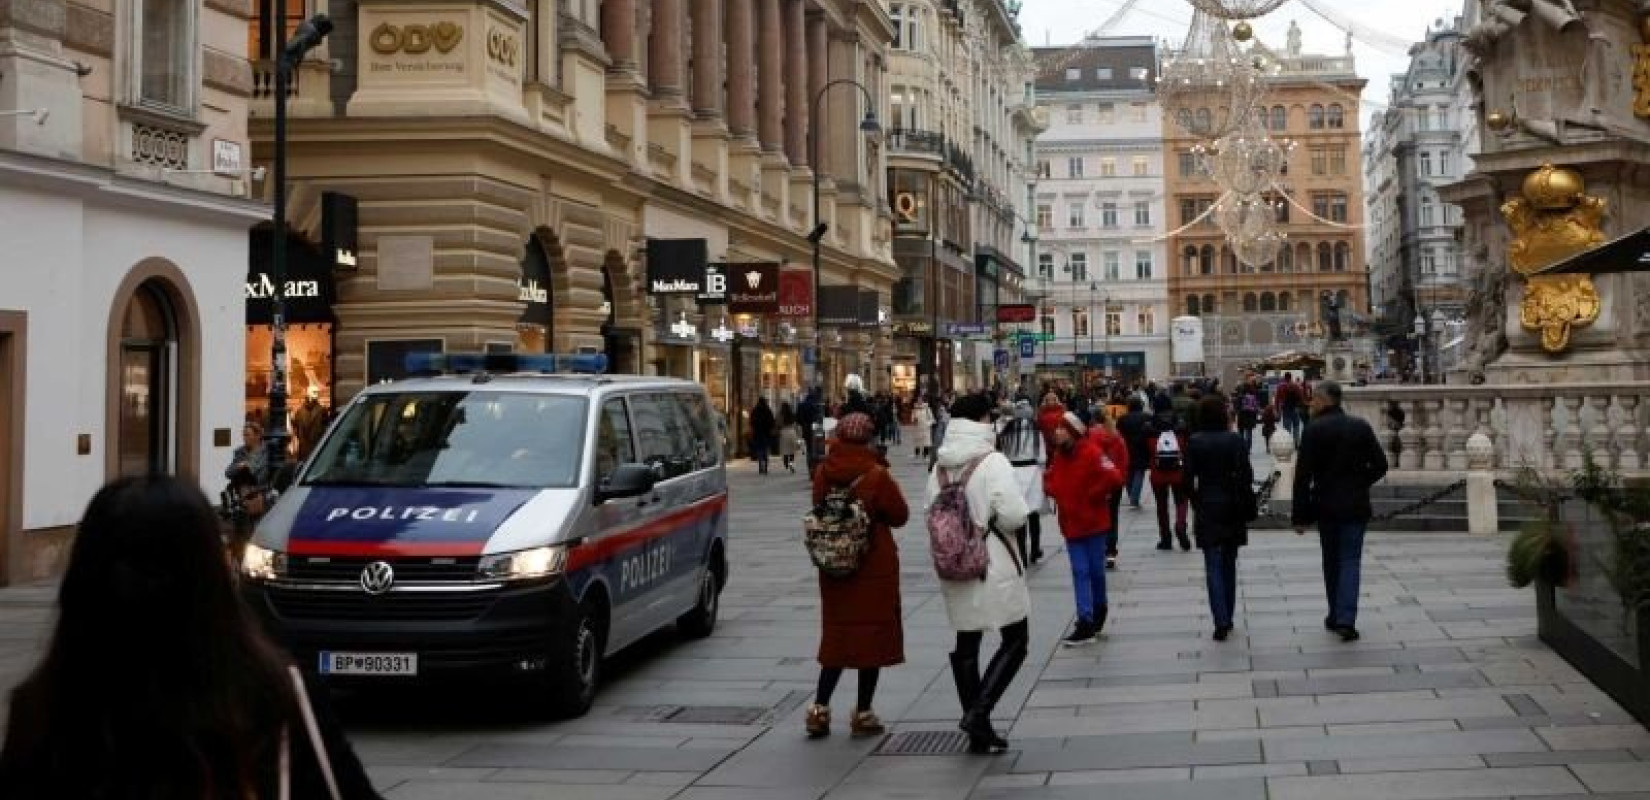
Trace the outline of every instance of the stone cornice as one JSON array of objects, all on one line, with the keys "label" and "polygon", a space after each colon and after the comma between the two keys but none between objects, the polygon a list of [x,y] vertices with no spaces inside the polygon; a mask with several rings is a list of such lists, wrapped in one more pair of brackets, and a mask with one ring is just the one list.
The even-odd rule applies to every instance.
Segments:
[{"label": "stone cornice", "polygon": [[216,10],[238,19],[249,20],[253,18],[255,11],[253,0],[205,0],[205,6],[210,9]]}]

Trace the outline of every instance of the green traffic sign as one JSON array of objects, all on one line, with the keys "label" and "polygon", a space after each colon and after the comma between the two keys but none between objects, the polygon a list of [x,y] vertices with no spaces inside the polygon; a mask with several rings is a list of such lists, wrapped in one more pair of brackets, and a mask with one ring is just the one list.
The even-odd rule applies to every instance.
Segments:
[{"label": "green traffic sign", "polygon": [[1056,336],[1050,333],[1020,332],[1018,336],[1020,340],[1028,340],[1038,342],[1052,342]]}]

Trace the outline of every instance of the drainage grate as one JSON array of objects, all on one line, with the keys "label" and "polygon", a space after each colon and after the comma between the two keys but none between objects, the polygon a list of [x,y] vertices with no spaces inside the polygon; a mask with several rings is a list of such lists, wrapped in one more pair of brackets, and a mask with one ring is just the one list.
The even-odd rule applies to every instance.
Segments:
[{"label": "drainage grate", "polygon": [[893,734],[886,739],[874,754],[879,755],[929,756],[965,754],[967,750],[968,742],[967,735],[959,731],[911,731]]},{"label": "drainage grate", "polygon": [[660,721],[672,723],[728,725],[753,725],[762,718],[770,709],[763,707],[711,706],[683,706]]}]

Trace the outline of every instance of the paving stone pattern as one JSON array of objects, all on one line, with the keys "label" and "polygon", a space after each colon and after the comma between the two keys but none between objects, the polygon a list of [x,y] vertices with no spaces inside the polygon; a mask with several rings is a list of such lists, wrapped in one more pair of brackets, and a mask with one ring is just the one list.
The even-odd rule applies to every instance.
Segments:
[{"label": "paving stone pattern", "polygon": [[[1346,645],[1321,629],[1325,607],[1316,539],[1285,531],[1256,532],[1240,561],[1240,611],[1232,640],[1212,642],[1199,553],[1155,552],[1155,514],[1125,507],[1121,566],[1110,578],[1112,614],[1104,642],[1072,651],[1056,646],[1072,620],[1068,566],[1049,520],[1051,559],[1033,569],[1032,658],[995,715],[1014,747],[1003,756],[878,755],[879,739],[850,739],[845,724],[854,692],[851,675],[838,691],[834,736],[805,741],[801,717],[816,674],[817,590],[797,535],[806,491],[801,475],[759,476],[743,462],[732,467],[732,576],[715,636],[686,644],[666,633],[618,658],[594,710],[582,719],[547,724],[488,712],[477,697],[342,703],[356,748],[387,797],[396,800],[551,798],[562,800],[942,800],[948,798],[1051,800],[1318,800],[1553,797],[1650,797],[1650,734],[1536,638],[1533,597],[1507,587],[1501,574],[1505,540],[1443,533],[1372,533],[1366,558],[1359,642]],[[892,462],[914,506],[914,523],[899,533],[908,664],[884,672],[876,708],[894,732],[953,730],[959,713],[945,655],[952,645],[920,522],[922,464],[897,447]],[[31,665],[51,615],[49,590],[0,591],[0,681],[15,682]]]}]

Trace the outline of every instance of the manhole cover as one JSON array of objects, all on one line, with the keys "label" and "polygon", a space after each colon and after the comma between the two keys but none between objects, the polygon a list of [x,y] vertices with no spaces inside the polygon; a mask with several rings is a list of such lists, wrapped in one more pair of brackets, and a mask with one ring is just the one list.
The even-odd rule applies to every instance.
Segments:
[{"label": "manhole cover", "polygon": [[954,755],[966,753],[968,745],[967,735],[959,731],[910,731],[890,735],[876,751],[876,755],[898,755],[913,756],[936,755]]},{"label": "manhole cover", "polygon": [[685,706],[665,717],[662,721],[672,723],[701,724],[745,725],[754,724],[770,710],[763,707],[697,706]]}]

